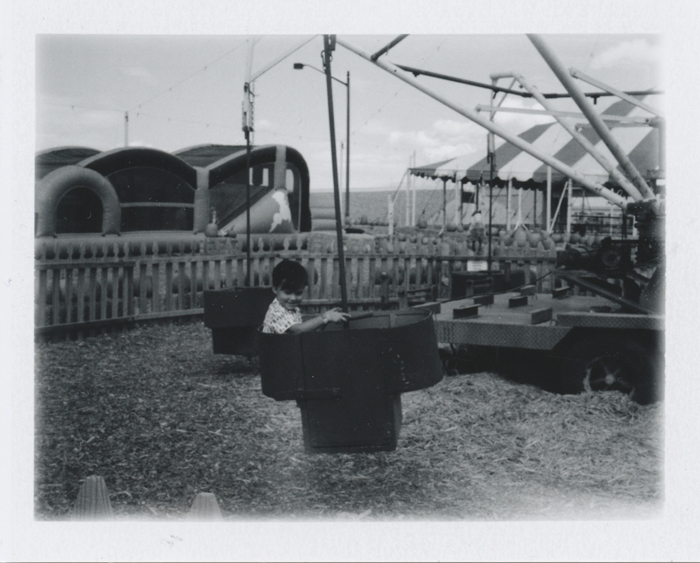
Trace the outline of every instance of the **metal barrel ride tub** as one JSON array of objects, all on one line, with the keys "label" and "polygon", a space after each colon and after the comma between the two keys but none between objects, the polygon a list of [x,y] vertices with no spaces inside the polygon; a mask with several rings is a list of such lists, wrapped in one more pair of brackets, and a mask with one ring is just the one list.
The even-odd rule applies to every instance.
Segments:
[{"label": "metal barrel ride tub", "polygon": [[275,295],[269,287],[244,287],[204,291],[204,325],[212,330],[213,350],[214,354],[223,354],[244,355],[250,357],[258,354],[259,328],[262,324],[267,310]]},{"label": "metal barrel ride tub", "polygon": [[443,375],[431,313],[424,309],[390,312],[376,312],[358,316],[344,326],[329,324],[324,330],[294,334],[260,334],[260,367],[263,394],[277,400],[296,400],[301,412],[304,446],[307,452],[330,453],[351,453],[395,450],[402,421],[400,393],[427,388],[441,381]]}]

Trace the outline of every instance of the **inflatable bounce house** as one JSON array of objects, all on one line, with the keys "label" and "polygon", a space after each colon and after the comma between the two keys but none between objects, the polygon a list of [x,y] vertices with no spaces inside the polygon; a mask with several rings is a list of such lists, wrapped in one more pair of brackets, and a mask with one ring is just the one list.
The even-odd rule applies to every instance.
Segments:
[{"label": "inflatable bounce house", "polygon": [[[126,147],[104,152],[82,147],[63,147],[40,152],[36,158],[35,233],[37,238],[82,238],[86,236],[129,235],[145,238],[172,235],[205,235],[215,223],[217,235],[238,235],[246,232],[246,175],[248,168],[245,146],[213,145],[208,143],[170,153],[146,147]],[[282,144],[253,147],[250,153],[250,208],[251,234],[280,234],[306,232],[312,228],[309,198],[309,172],[306,162],[297,150]]]}]

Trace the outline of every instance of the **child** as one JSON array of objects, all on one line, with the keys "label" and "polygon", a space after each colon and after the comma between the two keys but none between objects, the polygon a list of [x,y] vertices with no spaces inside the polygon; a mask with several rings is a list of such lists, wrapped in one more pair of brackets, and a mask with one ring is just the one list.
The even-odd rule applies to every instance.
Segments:
[{"label": "child", "polygon": [[337,308],[327,311],[322,314],[307,321],[303,321],[299,307],[301,303],[304,290],[308,283],[307,272],[300,263],[288,260],[283,260],[273,269],[272,278],[273,291],[276,296],[270,305],[265,317],[262,332],[267,333],[297,333],[315,330],[324,326],[329,322],[343,322],[351,316]]}]

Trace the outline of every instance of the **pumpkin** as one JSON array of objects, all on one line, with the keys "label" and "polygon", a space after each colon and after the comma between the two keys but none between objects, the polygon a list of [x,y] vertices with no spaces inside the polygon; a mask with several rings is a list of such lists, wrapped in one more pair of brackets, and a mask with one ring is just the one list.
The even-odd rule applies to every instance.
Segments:
[{"label": "pumpkin", "polygon": [[525,247],[527,243],[527,234],[525,230],[519,227],[514,234],[514,241],[518,247]]},{"label": "pumpkin", "polygon": [[217,224],[215,223],[210,223],[206,225],[205,230],[205,236],[208,237],[217,237],[219,229]]}]

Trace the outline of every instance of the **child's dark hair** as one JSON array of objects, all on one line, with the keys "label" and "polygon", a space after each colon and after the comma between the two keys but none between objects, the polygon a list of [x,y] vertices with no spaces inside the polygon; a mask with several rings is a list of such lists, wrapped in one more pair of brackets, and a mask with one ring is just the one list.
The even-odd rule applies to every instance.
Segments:
[{"label": "child's dark hair", "polygon": [[275,266],[272,273],[272,283],[275,288],[290,292],[297,292],[304,289],[308,283],[308,274],[304,267],[298,262],[288,260],[284,260]]}]

